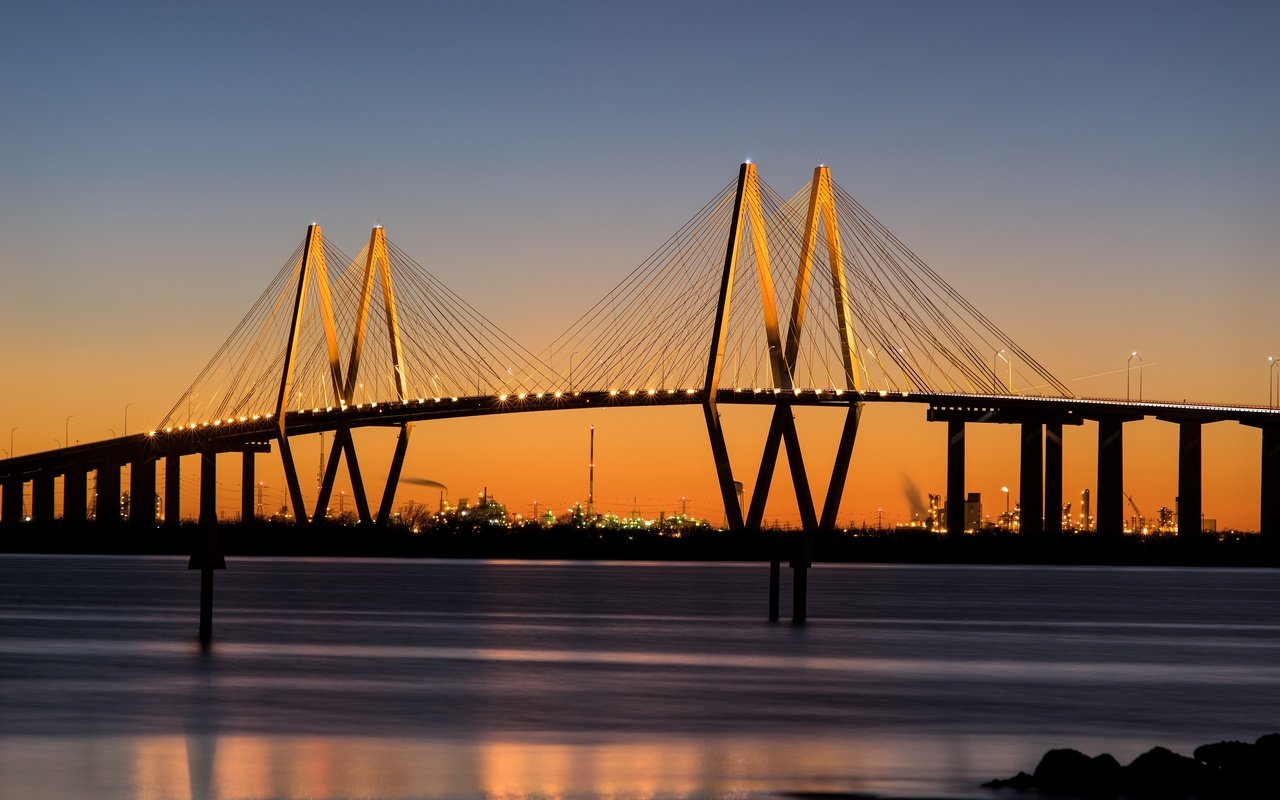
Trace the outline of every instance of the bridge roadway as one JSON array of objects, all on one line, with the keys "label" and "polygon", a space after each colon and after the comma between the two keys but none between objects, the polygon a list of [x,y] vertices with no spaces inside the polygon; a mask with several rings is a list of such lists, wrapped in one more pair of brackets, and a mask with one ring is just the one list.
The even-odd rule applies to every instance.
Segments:
[{"label": "bridge roadway", "polygon": [[[1261,531],[1280,536],[1280,408],[1199,403],[1135,402],[1102,399],[800,389],[718,389],[715,404],[846,408],[855,403],[926,403],[928,420],[948,423],[947,466],[947,529],[964,529],[964,430],[969,423],[1020,424],[1022,509],[1041,509],[1043,514],[1022,513],[1023,533],[1060,532],[1062,499],[1062,426],[1094,421],[1099,425],[1097,508],[1097,531],[1120,534],[1123,522],[1123,423],[1151,417],[1179,425],[1179,520],[1201,520],[1202,496],[1201,429],[1204,424],[1231,421],[1262,429],[1261,488]],[[43,523],[54,519],[54,478],[64,476],[64,517],[71,522],[84,520],[87,472],[97,472],[97,522],[119,523],[120,468],[130,463],[132,497],[155,496],[157,459],[166,459],[166,508],[177,507],[180,457],[202,454],[201,518],[216,519],[213,491],[216,452],[244,452],[242,475],[242,513],[253,516],[254,454],[270,451],[272,440],[280,441],[277,420],[265,415],[212,421],[175,429],[155,431],[0,460],[1,522],[15,525],[27,516]],[[433,419],[592,408],[617,408],[703,404],[703,391],[693,389],[564,392],[431,398],[289,412],[284,423],[289,437],[373,426],[399,427]],[[153,504],[132,504],[130,522],[153,526],[157,520]],[[379,516],[387,514],[399,470],[393,468],[392,491],[384,495]],[[31,484],[31,514],[25,514],[24,497],[26,482]]]}]

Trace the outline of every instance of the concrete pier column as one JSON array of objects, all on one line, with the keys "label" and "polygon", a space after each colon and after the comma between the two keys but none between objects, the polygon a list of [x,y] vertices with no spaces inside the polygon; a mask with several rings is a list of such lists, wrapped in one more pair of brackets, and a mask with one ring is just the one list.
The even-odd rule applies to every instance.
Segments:
[{"label": "concrete pier column", "polygon": [[46,470],[42,470],[34,476],[32,483],[32,511],[31,515],[34,521],[48,525],[54,521],[55,497],[55,492],[54,488],[55,476],[53,472]]},{"label": "concrete pier column", "polygon": [[213,571],[227,569],[217,522],[202,522],[195,540],[192,555],[188,564],[188,570],[199,570],[201,574],[200,603],[198,633],[199,640],[206,648],[210,643],[212,636],[213,608]]},{"label": "concrete pier column", "polygon": [[63,516],[64,524],[79,525],[85,522],[87,515],[87,471],[81,466],[73,465],[64,472],[63,501]]},{"label": "concrete pier column", "polygon": [[948,424],[946,519],[948,535],[955,536],[963,534],[965,519],[965,422],[951,419]]},{"label": "concrete pier column", "polygon": [[216,452],[201,452],[200,457],[200,482],[199,521],[201,525],[217,524],[216,494]]},{"label": "concrete pier column", "polygon": [[1063,453],[1062,438],[1063,428],[1061,423],[1046,423],[1045,428],[1044,475],[1044,533],[1054,535],[1062,533],[1062,512],[1063,504],[1062,485]]},{"label": "concrete pier column", "polygon": [[1185,421],[1179,424],[1178,496],[1177,500],[1178,530],[1179,536],[1195,536],[1201,532],[1202,514],[1202,423]]},{"label": "concrete pier column", "polygon": [[112,525],[120,522],[121,476],[120,464],[115,462],[104,462],[99,465],[96,471],[96,520],[99,524]]},{"label": "concrete pier column", "polygon": [[1020,489],[1020,512],[1019,532],[1024,535],[1037,535],[1043,532],[1043,513],[1044,509],[1043,486],[1043,427],[1041,423],[1023,422],[1021,428]]},{"label": "concrete pier column", "polygon": [[143,528],[154,528],[156,521],[156,460],[149,457],[132,463],[130,475],[130,523]]},{"label": "concrete pier column", "polygon": [[1280,542],[1280,426],[1271,425],[1262,428],[1261,498],[1260,519],[1260,528],[1265,540],[1272,542]]},{"label": "concrete pier column", "polygon": [[1123,532],[1123,456],[1122,421],[1117,419],[1101,419],[1099,423],[1097,514],[1097,530],[1099,534],[1120,536]]},{"label": "concrete pier column", "polygon": [[798,564],[793,566],[793,606],[792,623],[797,624],[805,623],[807,617],[807,579],[808,565]]},{"label": "concrete pier column", "polygon": [[226,568],[216,510],[216,452],[201,452],[200,457],[200,475],[199,528],[193,553],[187,569],[199,569],[201,573],[200,613],[198,634],[201,644],[206,647],[210,644],[212,636],[213,602],[213,570]]},{"label": "concrete pier column", "polygon": [[241,523],[251,523],[255,518],[255,452],[246,450],[242,455],[241,494]]},{"label": "concrete pier column", "polygon": [[163,511],[165,526],[172,528],[180,525],[181,499],[181,456],[171,453],[165,456],[165,489]]},{"label": "concrete pier column", "polygon": [[780,562],[777,558],[770,562],[769,593],[769,622],[777,622],[779,618],[780,592]]},{"label": "concrete pier column", "polygon": [[3,486],[3,507],[0,513],[0,522],[7,524],[16,524],[22,521],[24,514],[23,504],[24,500],[24,482],[19,475],[5,479]]},{"label": "concrete pier column", "polygon": [[811,531],[805,531],[802,535],[798,557],[792,564],[793,572],[793,592],[792,623],[797,624],[804,623],[807,618],[807,574],[812,563],[813,541]]}]

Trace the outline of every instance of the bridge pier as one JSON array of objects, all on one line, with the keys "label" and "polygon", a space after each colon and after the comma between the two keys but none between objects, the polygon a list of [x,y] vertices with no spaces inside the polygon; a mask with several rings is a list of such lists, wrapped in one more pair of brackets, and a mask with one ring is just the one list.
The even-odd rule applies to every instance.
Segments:
[{"label": "bridge pier", "polygon": [[212,636],[213,602],[213,570],[226,569],[216,512],[216,452],[200,452],[200,481],[199,530],[194,550],[188,565],[188,570],[199,569],[201,573],[201,585],[198,639],[205,648],[210,644]]},{"label": "bridge pier", "polygon": [[38,523],[49,524],[54,521],[55,495],[54,484],[55,474],[47,469],[42,469],[32,479],[32,519]]},{"label": "bridge pier", "polygon": [[199,523],[203,526],[217,524],[216,492],[216,452],[200,452]]},{"label": "bridge pier", "polygon": [[256,486],[255,471],[255,453],[251,450],[245,450],[242,454],[241,487],[241,523],[247,523],[255,520],[255,490]]},{"label": "bridge pier", "polygon": [[1044,477],[1044,533],[1051,535],[1058,535],[1062,533],[1062,518],[1063,498],[1062,494],[1063,448],[1062,441],[1063,427],[1060,422],[1047,422],[1045,426]]},{"label": "bridge pier", "polygon": [[96,488],[96,502],[95,507],[96,521],[100,524],[111,525],[118,524],[121,519],[120,506],[121,494],[121,471],[119,463],[112,461],[100,463],[97,469]]},{"label": "bridge pier", "polygon": [[1280,426],[1274,425],[1262,426],[1261,495],[1260,528],[1265,541],[1280,542]]},{"label": "bridge pier", "polygon": [[130,473],[130,501],[129,520],[132,525],[141,528],[154,529],[156,521],[156,460],[150,456],[132,462]]},{"label": "bridge pier", "polygon": [[181,498],[181,456],[172,452],[165,455],[165,487],[163,512],[165,527],[170,528],[175,528],[180,524]]},{"label": "bridge pier", "polygon": [[1202,422],[1182,421],[1178,423],[1179,429],[1178,495],[1176,505],[1179,537],[1194,537],[1202,532]]},{"label": "bridge pier", "polygon": [[948,423],[946,518],[948,535],[957,536],[964,532],[965,522],[965,424],[963,420],[950,419]]},{"label": "bridge pier", "polygon": [[64,525],[81,525],[87,520],[87,473],[83,466],[74,464],[67,467],[64,473],[63,498],[63,517]]},{"label": "bridge pier", "polygon": [[1123,532],[1123,445],[1122,430],[1123,420],[1116,418],[1101,418],[1099,424],[1098,466],[1097,471],[1097,520],[1096,529],[1099,534],[1120,536]]},{"label": "bridge pier", "polygon": [[778,621],[780,614],[780,561],[775,558],[770,563],[769,606],[769,621],[774,622]]},{"label": "bridge pier", "polygon": [[807,618],[807,576],[809,564],[793,563],[793,597],[792,624],[803,624]]},{"label": "bridge pier", "polygon": [[1036,535],[1043,532],[1042,514],[1044,505],[1042,489],[1043,483],[1043,427],[1041,423],[1023,422],[1021,426],[1020,491],[1020,505],[1019,532],[1023,535]]},{"label": "bridge pier", "polygon": [[20,476],[11,476],[4,481],[3,488],[3,508],[0,514],[0,522],[7,524],[16,524],[22,521],[24,514],[24,482]]},{"label": "bridge pier", "polygon": [[802,535],[800,551],[796,560],[792,562],[793,576],[793,595],[792,624],[803,624],[807,618],[807,582],[808,572],[812,564],[813,537],[811,529],[806,528]]}]

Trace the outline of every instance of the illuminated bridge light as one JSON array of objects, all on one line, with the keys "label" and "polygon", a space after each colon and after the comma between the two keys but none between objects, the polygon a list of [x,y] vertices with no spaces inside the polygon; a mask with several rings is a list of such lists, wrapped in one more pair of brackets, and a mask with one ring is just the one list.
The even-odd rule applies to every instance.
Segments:
[{"label": "illuminated bridge light", "polygon": [[558,391],[557,390],[554,394],[554,398],[559,400],[562,396],[562,392]]},{"label": "illuminated bridge light", "polygon": [[504,402],[508,399],[508,395],[504,393],[498,396],[499,401],[504,401]]},{"label": "illuminated bridge light", "polygon": [[695,389],[690,388],[686,390],[686,394],[691,396],[695,393]]},{"label": "illuminated bridge light", "polygon": [[535,399],[543,399],[544,397],[544,393],[542,392],[537,392],[535,396]]},{"label": "illuminated bridge light", "polygon": [[637,393],[635,389],[632,389],[628,391],[629,396],[635,396]]},{"label": "illuminated bridge light", "polygon": [[516,397],[520,400],[524,400],[527,396],[525,392],[520,392]]},{"label": "illuminated bridge light", "polygon": [[615,388],[609,392],[610,396],[617,396],[618,392]]},{"label": "illuminated bridge light", "polygon": [[656,394],[656,390],[655,390],[651,388],[647,390],[647,394],[652,397]]}]

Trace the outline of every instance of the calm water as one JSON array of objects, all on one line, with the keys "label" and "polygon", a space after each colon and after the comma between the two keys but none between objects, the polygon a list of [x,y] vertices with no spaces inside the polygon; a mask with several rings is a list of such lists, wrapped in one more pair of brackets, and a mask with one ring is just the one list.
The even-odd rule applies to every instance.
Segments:
[{"label": "calm water", "polygon": [[1049,746],[1111,751],[1124,762],[1156,743],[1183,750],[1219,738],[1252,738],[1280,728],[1280,572],[1231,570],[866,566],[820,566],[812,572],[808,626],[765,623],[767,570],[764,566],[235,559],[216,578],[215,645],[207,654],[194,645],[199,576],[167,558],[0,557],[0,797],[347,798],[753,797],[798,791],[861,792],[897,797],[986,795],[976,784],[1032,766]]}]

